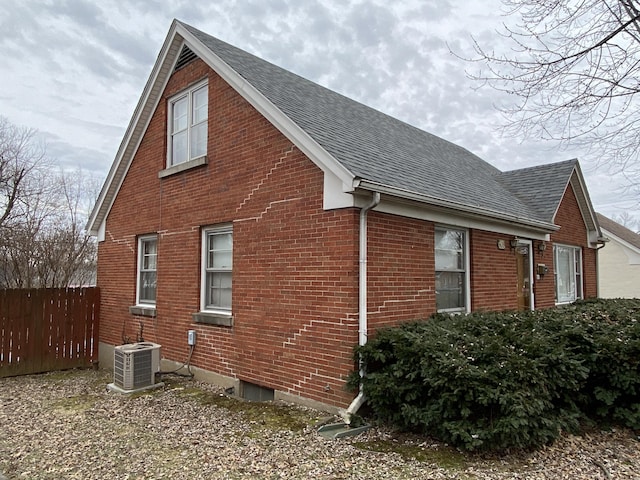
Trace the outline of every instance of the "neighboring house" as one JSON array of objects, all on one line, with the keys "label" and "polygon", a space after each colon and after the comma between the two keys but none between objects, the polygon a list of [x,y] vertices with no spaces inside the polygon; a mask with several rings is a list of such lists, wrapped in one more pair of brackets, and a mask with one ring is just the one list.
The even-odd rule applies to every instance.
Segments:
[{"label": "neighboring house", "polygon": [[597,218],[603,234],[608,240],[605,247],[599,251],[598,257],[599,296],[606,298],[640,298],[640,235],[610,219],[598,213]]},{"label": "neighboring house", "polygon": [[577,160],[503,173],[465,149],[342,96],[174,20],[89,221],[89,229],[99,240],[98,281],[101,291],[100,351],[104,362],[110,364],[114,345],[136,338],[143,326],[144,339],[161,344],[164,361],[181,362],[188,357],[187,330],[197,331],[197,343],[190,361],[195,374],[241,390],[344,408],[354,396],[345,389],[345,380],[354,366],[353,349],[379,328],[441,312],[543,308],[597,295],[596,252],[601,234]]}]

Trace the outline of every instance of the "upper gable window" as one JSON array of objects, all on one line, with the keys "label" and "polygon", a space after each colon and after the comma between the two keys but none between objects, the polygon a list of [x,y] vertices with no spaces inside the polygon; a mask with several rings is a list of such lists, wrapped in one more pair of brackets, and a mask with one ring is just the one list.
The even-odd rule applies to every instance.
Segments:
[{"label": "upper gable window", "polygon": [[208,84],[204,82],[194,86],[170,99],[168,116],[169,134],[168,168],[204,156],[207,152],[207,129],[208,107]]}]

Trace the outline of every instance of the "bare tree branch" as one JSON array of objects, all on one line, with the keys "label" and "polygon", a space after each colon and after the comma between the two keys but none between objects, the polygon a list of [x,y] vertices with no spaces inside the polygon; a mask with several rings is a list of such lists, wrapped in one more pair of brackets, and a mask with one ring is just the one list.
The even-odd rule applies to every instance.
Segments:
[{"label": "bare tree branch", "polygon": [[587,148],[598,164],[616,171],[624,170],[634,182],[640,183],[639,149],[640,139],[640,45],[640,9],[638,0],[502,0],[510,18],[518,17],[517,25],[503,25],[501,34],[509,46],[509,50],[494,51],[472,39],[477,57],[464,59],[482,66],[477,71],[470,73],[470,77],[487,86],[509,95],[514,101],[511,105],[500,109],[506,120],[504,133],[538,139],[549,139]]},{"label": "bare tree branch", "polygon": [[53,173],[51,162],[45,157],[43,148],[33,142],[35,131],[16,127],[0,117],[0,287],[26,288],[37,287],[60,287],[89,284],[95,282],[96,248],[95,242],[83,228],[91,205],[95,198],[99,183],[80,171]]}]

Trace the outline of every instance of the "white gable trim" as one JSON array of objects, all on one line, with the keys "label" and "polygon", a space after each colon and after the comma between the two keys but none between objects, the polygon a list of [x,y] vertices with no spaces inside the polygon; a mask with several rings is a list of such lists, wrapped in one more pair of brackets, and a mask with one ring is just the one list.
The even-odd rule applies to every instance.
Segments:
[{"label": "white gable trim", "polygon": [[[179,21],[174,20],[156,61],[104,184],[88,222],[87,229],[91,235],[98,235],[117,195],[170,77],[180,51],[185,44],[201,59],[292,142],[326,174],[331,175],[331,185],[341,184],[343,193],[350,191],[354,176],[350,172],[262,94],[186,29]],[[343,196],[340,203],[348,203]]]},{"label": "white gable trim", "polygon": [[168,81],[181,46],[183,42],[181,37],[177,36],[175,30],[176,22],[174,21],[162,47],[136,107],[114,160],[87,224],[87,229],[90,235],[99,235],[100,230],[104,231],[104,223],[133,160]]},{"label": "white gable trim", "polygon": [[571,185],[584,223],[587,231],[587,241],[588,245],[594,248],[602,241],[601,237],[595,211],[592,204],[586,187],[586,183],[583,176],[578,162],[576,162],[565,186],[560,202],[556,207],[553,217],[554,222],[561,204],[565,197],[569,185]]}]

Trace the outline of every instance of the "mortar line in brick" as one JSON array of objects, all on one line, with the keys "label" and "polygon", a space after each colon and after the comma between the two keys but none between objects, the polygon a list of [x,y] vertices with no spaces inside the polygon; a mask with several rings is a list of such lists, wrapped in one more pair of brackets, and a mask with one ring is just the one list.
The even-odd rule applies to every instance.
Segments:
[{"label": "mortar line in brick", "polygon": [[368,314],[374,315],[382,312],[382,310],[386,308],[390,304],[396,305],[402,303],[407,303],[412,302],[416,300],[421,296],[427,293],[431,292],[431,289],[425,289],[417,291],[417,293],[408,298],[404,299],[395,299],[385,300],[382,305],[380,305],[377,309],[372,311],[368,311]]},{"label": "mortar line in brick", "polygon": [[285,151],[284,155],[278,159],[278,160],[269,171],[258,183],[250,192],[247,196],[240,204],[236,209],[236,213],[240,211],[242,208],[264,184],[270,178],[273,173],[279,166],[283,164],[285,160],[295,149],[295,145],[292,145],[289,149]]},{"label": "mortar line in brick", "polygon": [[114,243],[120,245],[124,244],[124,245],[128,247],[132,253],[135,253],[135,249],[132,245],[132,243],[130,239],[125,238],[117,240],[110,231],[107,231],[107,236],[108,234],[113,244]]},{"label": "mortar line in brick", "polygon": [[[281,344],[283,348],[295,345],[299,339],[313,327],[316,325],[330,325],[347,326],[351,322],[355,322],[357,314],[349,314],[346,318],[341,318],[337,324],[334,322],[322,320],[311,320],[307,322],[291,336]],[[355,318],[349,318],[353,316]]]},{"label": "mortar line in brick", "polygon": [[238,222],[249,221],[253,220],[257,221],[261,220],[264,216],[274,205],[282,203],[286,203],[288,202],[302,200],[303,197],[295,197],[295,198],[279,200],[270,202],[268,206],[256,217],[250,217],[239,219],[234,220],[234,222]]}]

